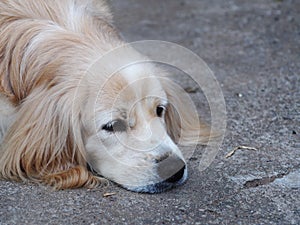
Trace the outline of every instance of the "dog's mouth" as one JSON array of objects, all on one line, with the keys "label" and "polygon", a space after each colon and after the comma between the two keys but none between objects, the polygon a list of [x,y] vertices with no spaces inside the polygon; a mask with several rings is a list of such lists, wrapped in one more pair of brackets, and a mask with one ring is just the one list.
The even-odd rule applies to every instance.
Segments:
[{"label": "dog's mouth", "polygon": [[[146,193],[154,194],[155,193],[160,193],[181,185],[187,180],[188,174],[187,164],[182,157],[175,154],[164,154],[159,157],[151,158],[147,167],[125,165],[119,161],[115,161],[107,165],[102,163],[104,169],[93,167],[93,164],[88,164],[88,168],[94,175],[106,178],[110,180],[119,186],[133,192]],[[109,168],[110,164],[114,164],[114,167]],[[121,171],[118,173],[116,172]]]},{"label": "dog's mouth", "polygon": [[121,186],[130,191],[142,193],[147,193],[151,194],[160,193],[166,191],[184,184],[186,181],[188,176],[188,172],[186,166],[184,166],[177,172],[173,175],[167,179],[160,182],[155,183],[146,185],[144,186],[135,186],[121,185]]},{"label": "dog's mouth", "polygon": [[[188,177],[188,171],[185,165],[182,168],[173,175],[166,179],[162,181],[145,185],[144,186],[126,185],[115,182],[114,183],[119,186],[129,191],[141,193],[147,193],[152,194],[164,192],[173,188],[175,188],[185,183]],[[94,175],[102,177],[101,175],[94,170],[92,168],[89,164],[88,168]]]}]

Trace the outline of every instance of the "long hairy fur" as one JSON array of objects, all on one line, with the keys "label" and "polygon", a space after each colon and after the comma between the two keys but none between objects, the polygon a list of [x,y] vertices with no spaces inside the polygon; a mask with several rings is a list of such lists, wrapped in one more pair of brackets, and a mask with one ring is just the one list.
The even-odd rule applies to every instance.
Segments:
[{"label": "long hairy fur", "polygon": [[0,89],[2,95],[9,100],[18,111],[2,142],[0,152],[0,173],[2,178],[14,180],[31,180],[51,185],[58,189],[81,187],[82,186],[91,187],[99,185],[100,179],[92,175],[87,169],[83,138],[80,110],[72,99],[82,76],[91,62],[111,48],[120,44],[117,33],[111,24],[111,15],[103,1],[81,0],[46,0],[42,1],[32,0],[21,1],[13,0],[5,0],[0,2],[0,76],[1,80]]}]

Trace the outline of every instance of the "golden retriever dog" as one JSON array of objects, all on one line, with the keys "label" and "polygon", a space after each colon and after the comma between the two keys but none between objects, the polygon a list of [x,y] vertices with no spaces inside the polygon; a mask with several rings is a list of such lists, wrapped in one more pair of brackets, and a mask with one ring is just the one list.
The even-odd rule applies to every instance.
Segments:
[{"label": "golden retriever dog", "polygon": [[86,72],[100,57],[113,50],[126,44],[112,24],[112,15],[104,0],[1,0],[0,5],[0,137],[1,142],[0,153],[0,179],[20,181],[31,181],[52,186],[56,189],[62,189],[84,187],[91,188],[102,184],[108,179],[131,191],[153,193],[161,192],[184,183],[187,178],[187,167],[186,162],[178,146],[204,140],[210,135],[209,130],[199,122],[198,117],[182,93],[175,88],[167,78],[161,79],[158,75],[165,73],[154,65],[134,65],[119,71],[110,77],[105,76],[103,65],[96,66],[93,74]]}]

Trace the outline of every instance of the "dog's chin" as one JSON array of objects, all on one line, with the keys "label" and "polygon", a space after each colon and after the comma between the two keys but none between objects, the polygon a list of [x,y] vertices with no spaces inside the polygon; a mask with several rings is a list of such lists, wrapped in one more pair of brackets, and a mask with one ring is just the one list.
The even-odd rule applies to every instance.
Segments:
[{"label": "dog's chin", "polygon": [[188,177],[187,169],[185,169],[183,177],[178,181],[174,183],[166,181],[162,181],[157,183],[150,184],[143,186],[136,186],[120,185],[127,190],[135,192],[143,193],[147,193],[152,194],[164,192],[171,189],[179,186],[184,184],[186,181]]}]

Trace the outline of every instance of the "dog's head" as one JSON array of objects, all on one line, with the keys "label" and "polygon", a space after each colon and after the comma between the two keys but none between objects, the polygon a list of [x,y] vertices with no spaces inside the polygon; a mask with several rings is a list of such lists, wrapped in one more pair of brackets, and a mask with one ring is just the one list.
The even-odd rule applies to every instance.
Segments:
[{"label": "dog's head", "polygon": [[85,129],[90,131],[86,139],[86,145],[87,161],[93,170],[102,175],[130,190],[151,193],[160,192],[183,183],[187,178],[187,167],[186,162],[177,144],[199,142],[200,132],[204,135],[204,131],[200,125],[197,114],[188,97],[169,79],[152,66],[136,64],[128,67],[116,73],[101,84],[91,87],[92,93],[97,93],[96,98],[91,98],[86,108],[85,121],[90,122],[85,125]]}]

